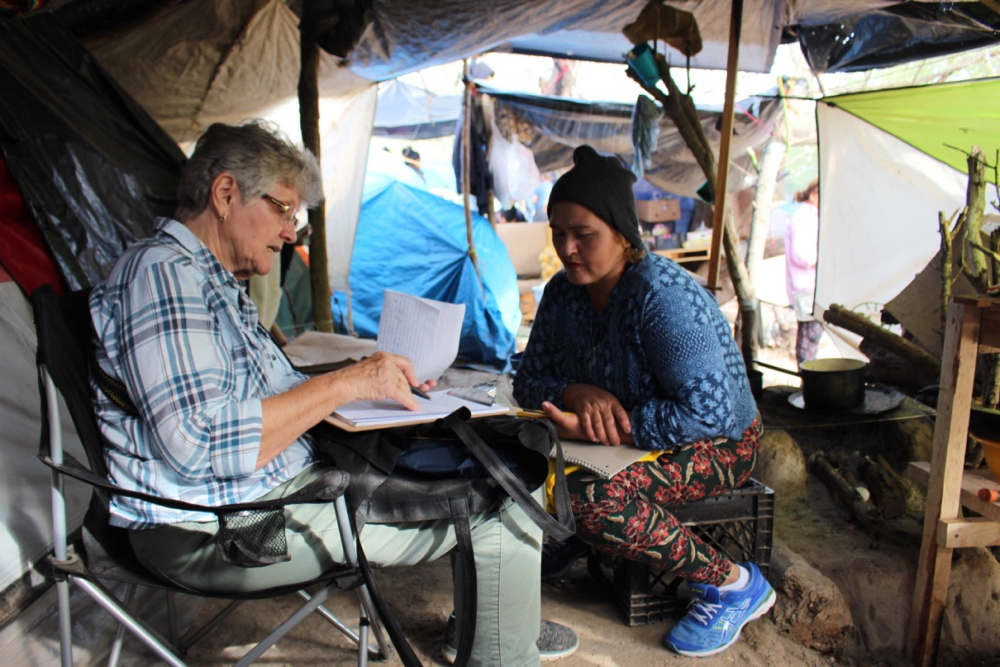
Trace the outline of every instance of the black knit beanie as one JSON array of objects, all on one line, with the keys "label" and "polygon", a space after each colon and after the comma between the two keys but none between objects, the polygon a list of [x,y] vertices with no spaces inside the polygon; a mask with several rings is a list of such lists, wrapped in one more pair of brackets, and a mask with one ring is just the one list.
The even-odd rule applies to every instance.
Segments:
[{"label": "black knit beanie", "polygon": [[645,247],[641,238],[632,185],[637,181],[635,175],[623,166],[617,158],[601,156],[590,145],[581,145],[574,150],[574,167],[558,179],[551,191],[547,209],[550,216],[553,205],[559,201],[568,201],[584,206],[620,233],[635,248],[640,249]]}]

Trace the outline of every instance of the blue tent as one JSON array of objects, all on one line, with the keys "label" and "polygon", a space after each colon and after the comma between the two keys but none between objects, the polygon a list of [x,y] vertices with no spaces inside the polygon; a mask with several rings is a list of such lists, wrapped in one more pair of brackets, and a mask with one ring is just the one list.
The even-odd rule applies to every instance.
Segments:
[{"label": "blue tent", "polygon": [[[515,271],[506,249],[487,220],[477,214],[473,214],[473,239],[482,280],[481,286],[468,251],[464,211],[462,207],[423,190],[395,181],[367,197],[362,206],[349,278],[352,291],[353,320],[355,331],[363,337],[377,337],[384,290],[390,289],[440,301],[467,304],[458,357],[469,363],[490,365],[504,370],[516,348],[515,336],[521,320],[520,301]],[[346,294],[335,291],[333,299],[334,319],[346,330]]]}]

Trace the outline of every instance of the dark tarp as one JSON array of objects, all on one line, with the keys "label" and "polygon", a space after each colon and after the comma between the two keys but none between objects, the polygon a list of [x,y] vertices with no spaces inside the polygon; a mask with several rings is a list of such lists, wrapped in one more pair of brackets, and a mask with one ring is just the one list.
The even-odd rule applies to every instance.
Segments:
[{"label": "dark tarp", "polygon": [[144,111],[130,99],[64,28],[44,11],[23,20],[0,20],[0,89],[4,103],[0,105],[0,150],[38,227],[45,238],[70,289],[99,283],[130,241],[151,235],[154,216],[173,214],[178,174],[184,154]]},{"label": "dark tarp", "polygon": [[[801,49],[811,69],[816,73],[858,71],[891,66],[916,60],[948,55],[971,49],[997,44],[1000,39],[1000,15],[984,2],[905,2],[887,6],[881,9],[867,9],[864,13],[829,22],[817,23],[807,15],[801,18],[801,23],[786,30],[791,39],[797,38]],[[808,1],[803,11],[811,11]]]},{"label": "dark tarp", "polygon": [[[515,334],[521,318],[520,301],[515,272],[504,245],[485,218],[473,214],[473,236],[482,283],[478,279],[468,252],[464,208],[427,192],[396,181],[370,197],[362,206],[349,278],[352,291],[354,329],[361,337],[376,338],[385,290],[389,289],[449,303],[465,303],[466,309],[459,349],[459,359],[506,369],[509,357],[516,351]],[[340,331],[346,331],[345,294],[334,292],[334,318]]]},{"label": "dark tarp", "polygon": [[[347,58],[352,71],[371,80],[387,80],[404,73],[494,50],[516,53],[607,62],[622,62],[622,55],[631,47],[620,30],[636,18],[645,3],[634,0],[510,0],[485,4],[463,0],[431,0],[400,2],[389,0],[313,0],[306,23],[329,54]],[[741,71],[769,72],[777,43],[798,41],[812,69],[818,73],[884,67],[998,43],[1000,22],[994,3],[872,0],[748,0],[744,3],[740,60]],[[166,4],[159,0],[53,0],[51,7],[80,39],[121,29],[142,29],[142,23],[156,17]],[[691,60],[694,68],[724,69],[726,64],[731,1],[673,0],[664,4],[694,13],[705,48]],[[659,43],[675,65],[685,65],[681,54]],[[301,17],[302,0],[285,0],[290,9]]]}]

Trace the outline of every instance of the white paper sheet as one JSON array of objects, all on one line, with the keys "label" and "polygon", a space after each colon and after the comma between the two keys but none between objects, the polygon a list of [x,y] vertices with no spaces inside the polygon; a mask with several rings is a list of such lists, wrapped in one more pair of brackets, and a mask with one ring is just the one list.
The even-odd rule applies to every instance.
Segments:
[{"label": "white paper sheet", "polygon": [[339,407],[332,416],[352,426],[362,429],[425,422],[444,417],[462,407],[467,407],[476,416],[503,414],[509,410],[505,405],[487,406],[449,395],[447,388],[436,391],[429,392],[430,400],[415,398],[420,409],[411,412],[400,404],[390,400],[370,401],[358,401]]},{"label": "white paper sheet", "polygon": [[422,382],[429,380],[436,380],[456,359],[466,305],[441,302],[386,289],[384,296],[376,349],[408,357],[411,361],[418,379]]}]

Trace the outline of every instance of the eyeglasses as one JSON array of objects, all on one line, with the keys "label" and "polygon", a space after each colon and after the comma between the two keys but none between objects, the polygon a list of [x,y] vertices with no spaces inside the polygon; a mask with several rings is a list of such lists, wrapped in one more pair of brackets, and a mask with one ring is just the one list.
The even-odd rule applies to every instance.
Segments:
[{"label": "eyeglasses", "polygon": [[289,213],[292,209],[291,205],[283,202],[266,193],[261,195],[261,198],[266,200],[272,204],[282,215],[282,222],[286,224],[292,223],[297,231],[299,227],[299,222],[294,212],[290,216]]}]

